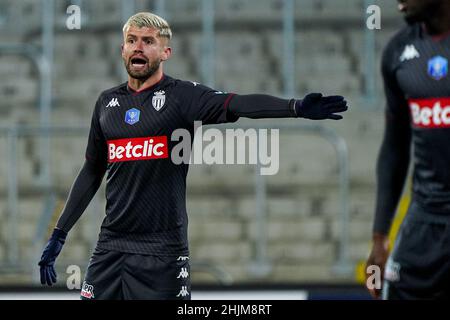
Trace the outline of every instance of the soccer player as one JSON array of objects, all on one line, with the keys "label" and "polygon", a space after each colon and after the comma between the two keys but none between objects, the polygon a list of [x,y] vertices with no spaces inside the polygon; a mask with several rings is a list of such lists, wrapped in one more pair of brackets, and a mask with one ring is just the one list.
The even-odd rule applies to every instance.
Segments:
[{"label": "soccer player", "polygon": [[342,119],[338,113],[347,111],[347,104],[342,96],[324,96],[312,93],[301,100],[292,99],[288,100],[262,94],[240,95],[216,91],[197,83],[175,79],[163,73],[163,65],[171,56],[170,40],[172,33],[168,23],[160,17],[150,13],[138,13],[129,19],[123,29],[122,57],[129,76],[127,82],[102,93],[97,100],[93,114],[84,165],[75,180],[61,215],[40,260],[41,283],[51,285],[56,282],[55,261],[62,248],[68,233],[86,208],[98,189],[106,172],[106,215],[102,224],[97,245],[89,262],[81,293],[81,299],[190,299],[189,256],[187,233],[188,222],[185,199],[186,179],[188,163],[176,164],[169,157],[174,144],[170,138],[173,131],[180,128],[187,129],[193,138],[195,119],[207,124],[214,124],[238,121],[238,117],[261,118],[298,117],[313,119]]},{"label": "soccer player", "polygon": [[[382,68],[387,104],[386,110],[385,133],[377,164],[377,195],[375,216],[373,228],[373,246],[366,265],[378,265],[384,276],[383,288],[369,290],[375,298],[394,299],[450,299],[450,78],[448,74],[448,60],[450,56],[450,0],[401,0],[398,9],[404,14],[408,25],[394,36],[385,49],[382,61]],[[407,215],[402,224],[392,252],[388,252],[388,232],[406,179],[410,158],[411,144],[414,150],[413,157],[414,169],[412,199]]]}]

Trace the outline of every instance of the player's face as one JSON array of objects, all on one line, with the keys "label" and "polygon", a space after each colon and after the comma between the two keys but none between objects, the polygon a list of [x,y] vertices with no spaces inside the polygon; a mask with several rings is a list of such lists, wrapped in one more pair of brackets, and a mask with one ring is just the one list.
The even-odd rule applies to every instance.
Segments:
[{"label": "player's face", "polygon": [[128,74],[133,78],[141,80],[145,80],[152,76],[160,67],[161,62],[167,60],[170,56],[171,50],[168,46],[168,40],[158,36],[158,30],[146,27],[140,28],[132,26],[124,33],[124,43],[122,46],[122,57]]},{"label": "player's face", "polygon": [[398,0],[399,4],[398,9],[404,14],[405,20],[409,23],[422,22],[426,19],[430,17],[434,12],[435,14],[435,9],[438,8],[442,0]]}]

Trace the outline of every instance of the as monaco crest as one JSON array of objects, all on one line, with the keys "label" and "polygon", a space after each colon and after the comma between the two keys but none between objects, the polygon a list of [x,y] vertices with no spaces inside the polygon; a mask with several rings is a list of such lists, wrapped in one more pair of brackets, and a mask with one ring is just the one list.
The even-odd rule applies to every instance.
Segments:
[{"label": "as monaco crest", "polygon": [[152,104],[156,111],[158,111],[164,106],[165,102],[165,91],[161,90],[154,93],[154,95],[152,99]]}]

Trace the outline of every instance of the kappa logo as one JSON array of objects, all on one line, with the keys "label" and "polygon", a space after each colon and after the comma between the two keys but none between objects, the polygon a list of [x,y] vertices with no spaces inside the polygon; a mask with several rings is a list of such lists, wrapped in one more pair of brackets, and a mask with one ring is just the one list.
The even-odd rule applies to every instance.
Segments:
[{"label": "kappa logo", "polygon": [[115,107],[120,106],[120,105],[117,98],[112,98],[108,104],[107,103],[106,108]]},{"label": "kappa logo", "polygon": [[419,52],[417,50],[414,45],[406,45],[404,50],[402,54],[399,59],[400,59],[400,62],[403,62],[407,60],[411,60],[415,58],[419,58],[420,56]]},{"label": "kappa logo", "polygon": [[179,256],[177,259],[177,261],[184,261],[189,260],[189,257],[187,256]]},{"label": "kappa logo", "polygon": [[187,286],[182,286],[180,292],[175,296],[178,297],[184,297],[189,295],[189,293],[187,289]]},{"label": "kappa logo", "polygon": [[92,299],[95,297],[94,294],[94,286],[89,284],[85,281],[83,283],[81,294],[81,296],[88,299]]},{"label": "kappa logo", "polygon": [[152,104],[156,111],[160,111],[165,104],[166,95],[165,97],[165,91],[161,90],[154,93],[154,95],[152,99]]},{"label": "kappa logo", "polygon": [[187,268],[181,268],[181,270],[178,276],[177,275],[177,279],[182,278],[184,279],[189,277],[189,272],[188,274]]}]

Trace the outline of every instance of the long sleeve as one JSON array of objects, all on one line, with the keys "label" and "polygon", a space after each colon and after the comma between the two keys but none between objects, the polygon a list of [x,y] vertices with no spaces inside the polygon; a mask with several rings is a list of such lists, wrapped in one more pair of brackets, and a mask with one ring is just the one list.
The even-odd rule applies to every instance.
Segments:
[{"label": "long sleeve", "polygon": [[375,215],[373,230],[375,233],[388,234],[394,214],[403,189],[407,174],[410,158],[410,148],[411,134],[409,124],[398,120],[394,120],[391,115],[387,112],[386,117],[386,125],[384,138],[380,150],[377,163],[377,193]]},{"label": "long sleeve", "polygon": [[297,117],[295,109],[295,100],[293,99],[288,100],[268,95],[258,94],[251,94],[247,95],[236,95],[232,97],[227,110],[234,115],[240,117],[244,117],[256,119],[263,118],[276,118]]},{"label": "long sleeve", "polygon": [[86,160],[83,166],[73,184],[64,208],[58,221],[56,227],[68,233],[73,226],[83,213],[99,188],[106,170],[106,168],[101,166],[96,166],[93,162]]},{"label": "long sleeve", "polygon": [[395,75],[395,59],[393,59],[392,48],[389,44],[383,55],[382,64],[382,71],[386,100],[386,114],[384,138],[379,153],[377,165],[377,193],[375,215],[373,232],[384,234],[388,233],[401,195],[406,178],[410,161],[411,135],[409,108],[403,93],[397,82]]}]

